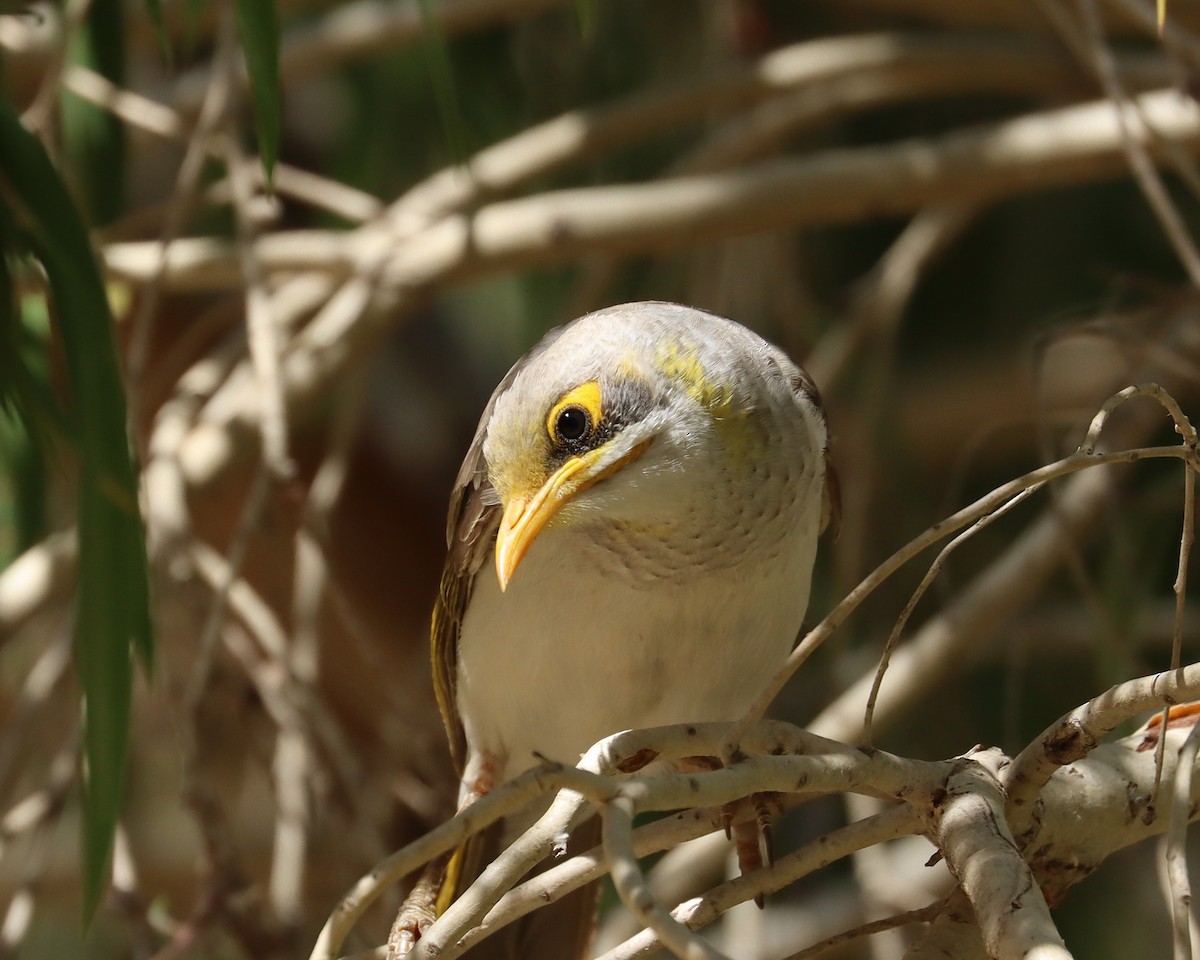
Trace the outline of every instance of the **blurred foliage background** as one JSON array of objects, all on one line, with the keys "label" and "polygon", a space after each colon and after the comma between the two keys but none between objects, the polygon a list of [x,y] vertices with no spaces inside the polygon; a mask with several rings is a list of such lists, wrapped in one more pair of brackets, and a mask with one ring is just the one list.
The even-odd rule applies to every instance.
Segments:
[{"label": "blurred foliage background", "polygon": [[[1157,379],[1193,410],[1198,386],[1197,123],[1191,98],[1200,57],[1200,17],[1180,1],[1160,39],[1149,0],[813,0],[593,0],[281,0],[261,23],[232,3],[76,1],[0,6],[3,98],[54,161],[102,263],[130,415],[149,549],[157,666],[135,677],[130,758],[110,890],[88,932],[81,930],[79,676],[69,657],[74,589],[89,577],[116,608],[138,603],[126,566],[102,548],[76,578],[81,442],[70,423],[89,402],[68,373],[105,353],[72,337],[25,214],[36,206],[5,157],[0,192],[18,220],[8,261],[12,289],[0,373],[16,401],[0,418],[0,896],[7,905],[0,952],[25,956],[291,957],[305,955],[332,903],[377,859],[447,816],[455,792],[427,672],[427,620],[441,564],[447,492],[485,401],[506,368],[548,328],[601,305],[636,299],[674,299],[738,319],[782,345],[813,374],[825,395],[845,502],[842,536],[824,546],[812,608],[814,620],[909,537],[1002,481],[1073,450],[1101,402],[1126,384]],[[972,593],[1055,508],[1054,496],[1020,508],[955,554],[908,629],[948,632],[875,728],[879,745],[915,756],[953,755],[980,741],[1014,752],[1061,713],[1117,681],[1168,666],[1182,493],[1178,466],[1148,463],[1115,470],[1099,492],[1060,487],[1060,506],[1080,509],[996,597]],[[1072,949],[1095,958],[1156,954],[1170,939],[1150,848],[1085,882],[1055,914]],[[778,705],[778,715],[852,738],[829,708],[869,671],[922,570],[908,570],[885,585],[796,678]],[[895,890],[862,895],[849,868],[835,868],[768,904],[760,956],[777,956],[919,893],[919,869],[895,866]],[[1116,446],[1173,442],[1170,421],[1145,405],[1115,419]],[[789,820],[787,842],[825,830],[847,814],[833,801]],[[1120,129],[1101,102],[1149,92]],[[389,918],[381,908],[355,948],[382,942]],[[279,139],[270,188],[258,154]],[[279,100],[270,84],[277,36]]]}]

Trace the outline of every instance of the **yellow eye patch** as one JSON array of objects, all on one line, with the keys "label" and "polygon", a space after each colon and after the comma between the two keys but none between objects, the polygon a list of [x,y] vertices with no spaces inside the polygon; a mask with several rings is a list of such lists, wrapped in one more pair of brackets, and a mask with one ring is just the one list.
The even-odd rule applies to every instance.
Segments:
[{"label": "yellow eye patch", "polygon": [[553,405],[548,414],[546,422],[546,430],[550,437],[556,441],[560,440],[560,416],[570,408],[579,408],[586,413],[591,429],[600,424],[602,417],[602,406],[600,385],[595,381],[588,381],[567,392]]}]

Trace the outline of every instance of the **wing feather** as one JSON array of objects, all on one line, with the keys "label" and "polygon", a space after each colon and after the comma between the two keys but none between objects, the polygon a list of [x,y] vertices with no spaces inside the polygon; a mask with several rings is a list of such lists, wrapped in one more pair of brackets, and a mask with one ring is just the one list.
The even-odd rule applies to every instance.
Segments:
[{"label": "wing feather", "polygon": [[457,772],[461,774],[465,766],[467,749],[464,730],[457,702],[457,671],[459,636],[476,578],[491,557],[502,513],[498,498],[487,476],[487,466],[483,450],[489,424],[498,398],[509,389],[518,374],[530,360],[549,347],[560,334],[563,327],[550,332],[523,358],[510,369],[494,391],[483,412],[476,432],[456,478],[450,501],[447,525],[447,555],[434,608],[431,629],[431,662],[435,692]]}]

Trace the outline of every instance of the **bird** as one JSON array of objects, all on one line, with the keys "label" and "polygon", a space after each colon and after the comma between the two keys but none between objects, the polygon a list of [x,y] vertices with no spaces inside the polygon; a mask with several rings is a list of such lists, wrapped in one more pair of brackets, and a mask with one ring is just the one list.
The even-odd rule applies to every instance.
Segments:
[{"label": "bird", "polygon": [[[431,648],[434,685],[460,782],[459,808],[546,758],[572,764],[599,739],[628,728],[738,719],[784,662],[805,620],[818,535],[837,515],[837,479],[827,464],[829,436],[819,394],[811,378],[780,350],[744,326],[710,312],[663,301],[642,301],[600,309],[550,332],[503,377],[486,406],[453,488],[447,527],[448,552],[434,611]],[[445,878],[435,896],[439,911],[450,897]]]}]

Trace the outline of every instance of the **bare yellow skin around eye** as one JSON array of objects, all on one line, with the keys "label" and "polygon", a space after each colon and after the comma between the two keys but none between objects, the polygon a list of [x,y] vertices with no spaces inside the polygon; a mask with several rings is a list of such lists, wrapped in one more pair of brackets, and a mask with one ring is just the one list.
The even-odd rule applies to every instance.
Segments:
[{"label": "bare yellow skin around eye", "polygon": [[595,381],[588,381],[572,389],[553,405],[548,414],[546,422],[546,430],[551,438],[556,438],[556,424],[558,416],[563,409],[572,406],[577,406],[586,410],[593,425],[600,424],[602,416],[602,402],[600,385]]}]

